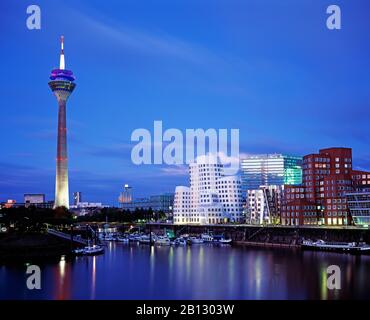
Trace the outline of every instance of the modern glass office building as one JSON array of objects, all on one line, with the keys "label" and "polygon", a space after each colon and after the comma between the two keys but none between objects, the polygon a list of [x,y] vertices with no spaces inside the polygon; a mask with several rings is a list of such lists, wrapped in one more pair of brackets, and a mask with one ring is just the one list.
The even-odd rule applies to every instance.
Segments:
[{"label": "modern glass office building", "polygon": [[142,209],[146,210],[150,208],[155,212],[162,211],[166,214],[172,214],[173,209],[174,195],[173,193],[163,193],[165,194],[155,195],[145,198],[139,198],[133,199],[129,202],[121,202],[120,205],[122,209],[132,211],[136,209]]},{"label": "modern glass office building", "polygon": [[297,185],[302,183],[302,157],[279,154],[266,154],[262,155],[253,155],[247,156],[241,159],[242,185],[243,192],[245,193],[249,190],[256,190],[262,185],[266,186],[271,185]]},{"label": "modern glass office building", "polygon": [[364,192],[359,191],[359,192],[348,193],[346,196],[347,198],[347,202],[353,221],[355,225],[364,226],[370,226],[370,191]]}]

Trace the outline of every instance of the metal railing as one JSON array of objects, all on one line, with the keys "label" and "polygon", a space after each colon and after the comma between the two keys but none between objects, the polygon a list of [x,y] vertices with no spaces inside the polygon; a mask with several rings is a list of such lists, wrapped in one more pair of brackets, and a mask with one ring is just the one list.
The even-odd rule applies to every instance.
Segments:
[{"label": "metal railing", "polygon": [[58,231],[49,228],[48,230],[47,228],[47,233],[51,235],[53,235],[62,238],[66,240],[71,240],[78,243],[85,245],[87,244],[87,241],[81,238],[77,238],[76,236],[71,237],[71,235]]}]

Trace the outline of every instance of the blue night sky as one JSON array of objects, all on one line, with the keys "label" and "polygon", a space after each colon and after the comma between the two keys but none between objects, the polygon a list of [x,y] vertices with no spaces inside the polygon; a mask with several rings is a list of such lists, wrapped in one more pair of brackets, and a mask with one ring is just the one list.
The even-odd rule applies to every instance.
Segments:
[{"label": "blue night sky", "polygon": [[[278,152],[302,155],[315,152],[321,148],[334,146],[353,147],[355,169],[370,169],[370,25],[368,0],[327,1],[297,0],[250,0],[238,1],[160,0],[154,1],[48,0],[42,1],[4,0],[0,2],[1,17],[0,21],[1,43],[0,57],[2,75],[0,79],[1,106],[0,201],[11,199],[23,200],[23,193],[46,193],[48,201],[53,199],[56,149],[57,103],[47,84],[50,71],[59,63],[59,35],[65,35],[66,66],[75,73],[77,86],[67,107],[70,192],[83,191],[84,200],[116,204],[122,184],[132,184],[135,197],[173,191],[177,184],[189,184],[185,167],[157,165],[137,166],[131,163],[131,132],[138,127],[153,130],[153,120],[163,120],[164,129],[173,128],[239,128],[241,153],[267,153]],[[329,31],[326,27],[326,7],[331,4],[339,4],[342,10],[342,30]],[[39,4],[42,14],[42,29],[29,31],[26,27],[26,7],[31,4]]]}]

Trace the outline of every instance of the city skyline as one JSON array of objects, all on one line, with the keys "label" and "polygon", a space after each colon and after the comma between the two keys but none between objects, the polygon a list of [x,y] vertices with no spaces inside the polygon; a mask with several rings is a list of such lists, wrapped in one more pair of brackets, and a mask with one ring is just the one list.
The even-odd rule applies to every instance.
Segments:
[{"label": "city skyline", "polygon": [[[0,52],[3,61],[7,61],[3,71],[11,76],[0,79],[3,100],[2,109],[6,119],[0,129],[3,151],[0,157],[0,201],[23,198],[23,193],[45,193],[48,200],[53,199],[54,190],[56,125],[55,100],[45,86],[48,72],[55,63],[59,35],[64,34],[68,40],[68,63],[78,76],[79,90],[71,99],[74,108],[68,109],[70,165],[70,192],[81,191],[88,201],[101,201],[108,204],[117,204],[117,196],[126,182],[144,195],[173,191],[176,185],[187,185],[187,168],[183,166],[136,166],[131,163],[130,133],[137,128],[151,128],[153,120],[162,120],[167,128],[240,128],[240,152],[249,154],[276,153],[304,155],[325,147],[351,147],[354,151],[354,169],[370,170],[368,147],[370,132],[366,119],[369,114],[370,65],[366,58],[370,54],[369,35],[360,31],[370,29],[370,23],[363,13],[369,5],[361,1],[356,4],[339,1],[344,13],[343,29],[333,33],[325,27],[325,5],[302,1],[299,5],[290,0],[284,5],[267,1],[274,9],[266,13],[264,4],[253,1],[244,5],[235,1],[229,6],[218,4],[226,10],[211,11],[206,19],[202,13],[208,6],[190,1],[182,6],[165,1],[168,10],[161,10],[161,5],[148,4],[148,11],[144,11],[132,4],[68,1],[52,3],[40,0],[43,20],[42,29],[38,31],[27,30],[25,23],[26,0],[0,7],[9,14],[4,16],[1,27],[6,31],[3,41],[9,48]],[[304,11],[305,20],[299,20]]]},{"label": "city skyline", "polygon": [[[7,306],[7,301],[66,301],[116,301],[123,305],[124,315],[172,318],[202,316],[240,317],[251,313],[250,303],[259,302],[319,301],[333,310],[332,301],[360,301],[370,297],[370,281],[366,281],[370,263],[370,80],[370,0],[324,0],[106,0],[5,0],[0,2],[2,37],[0,91],[1,97],[0,210],[0,298]],[[88,310],[106,312],[106,308],[81,308]]]}]

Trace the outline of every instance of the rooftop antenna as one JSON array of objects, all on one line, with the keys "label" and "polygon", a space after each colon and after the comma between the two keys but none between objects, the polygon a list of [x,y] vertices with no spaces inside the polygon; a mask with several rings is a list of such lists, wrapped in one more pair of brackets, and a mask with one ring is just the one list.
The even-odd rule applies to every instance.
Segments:
[{"label": "rooftop antenna", "polygon": [[61,45],[60,63],[59,69],[62,70],[66,69],[65,68],[65,64],[64,47],[64,36],[62,35],[60,39]]}]

